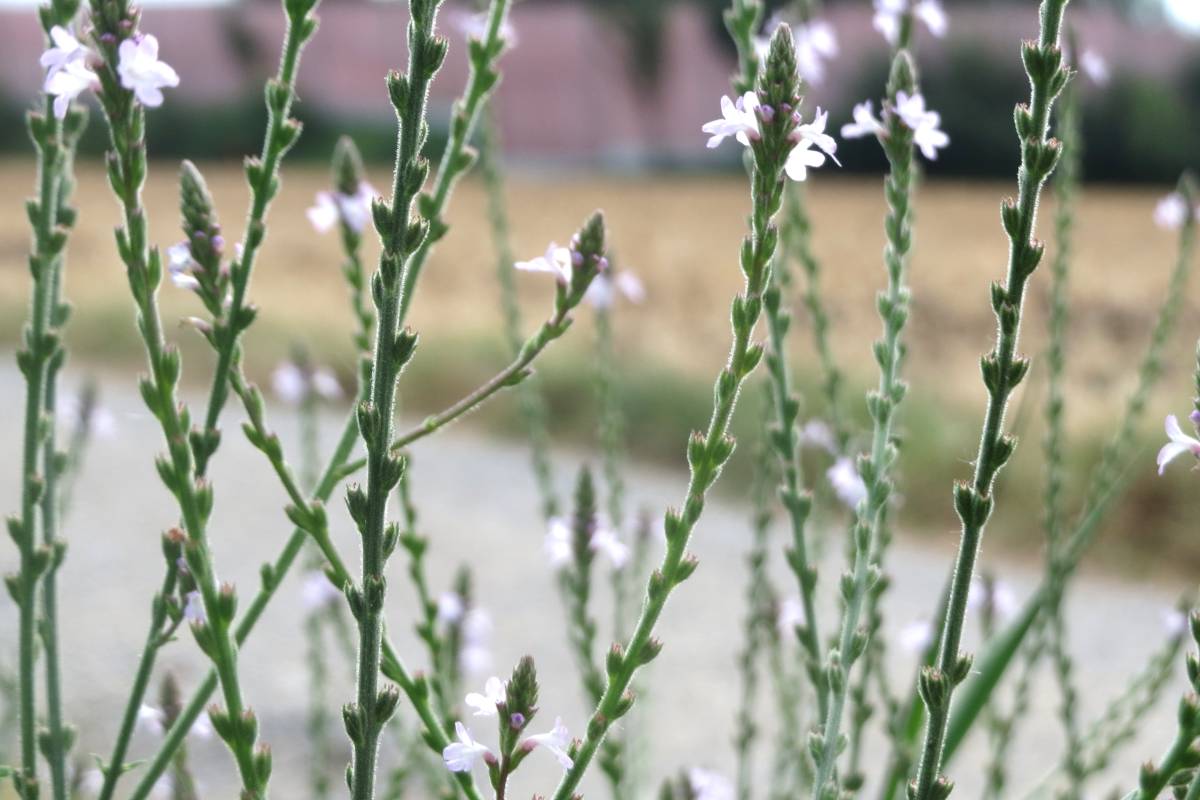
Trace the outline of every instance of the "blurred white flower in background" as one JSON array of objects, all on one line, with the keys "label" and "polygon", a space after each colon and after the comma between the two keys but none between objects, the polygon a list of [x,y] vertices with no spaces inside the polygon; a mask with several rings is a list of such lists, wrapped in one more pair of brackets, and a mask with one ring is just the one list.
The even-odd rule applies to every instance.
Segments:
[{"label": "blurred white flower in background", "polygon": [[475,607],[467,611],[463,617],[461,630],[462,646],[459,659],[462,670],[467,674],[473,676],[486,672],[491,669],[493,659],[489,646],[489,642],[493,627],[490,615],[485,609]]},{"label": "blurred white flower in background", "polygon": [[336,605],[343,596],[341,590],[331,582],[323,570],[309,570],[305,577],[301,589],[302,607],[310,612]]},{"label": "blurred white flower in background", "polygon": [[934,633],[932,624],[926,620],[916,620],[903,626],[898,633],[898,641],[902,649],[910,653],[921,653],[933,642]]},{"label": "blurred white flower in background", "polygon": [[889,44],[895,46],[898,41],[901,17],[911,9],[913,17],[923,23],[932,34],[940,38],[945,36],[948,28],[948,18],[939,0],[881,0],[875,0],[874,9],[873,25]]},{"label": "blurred white flower in background", "polygon": [[734,790],[731,782],[721,773],[711,770],[700,768],[690,768],[687,773],[688,782],[694,796],[694,800],[734,800]]},{"label": "blurred white flower in background", "polygon": [[856,469],[853,459],[849,457],[839,457],[827,471],[826,475],[839,499],[851,509],[855,509],[867,496],[867,487]]},{"label": "blurred white flower in background", "polygon": [[824,20],[814,19],[807,22],[786,20],[781,13],[777,13],[766,24],[761,35],[756,36],[752,39],[755,50],[760,60],[765,60],[769,51],[770,41],[779,25],[786,21],[791,25],[798,70],[801,77],[809,84],[816,85],[822,81],[825,75],[826,61],[836,56],[839,50],[836,34],[832,26]]},{"label": "blurred white flower in background", "polygon": [[996,618],[1003,620],[1011,619],[1017,613],[1018,607],[1016,595],[1012,588],[1007,582],[999,580],[986,581],[976,575],[972,580],[968,594],[967,603],[967,608],[974,611],[981,612],[986,608],[990,607]]},{"label": "blurred white flower in background", "polygon": [[[1187,202],[1183,195],[1178,192],[1172,192],[1159,200],[1154,210],[1154,221],[1159,227],[1169,230],[1175,230],[1182,227],[1189,213]],[[1200,209],[1197,209],[1198,218],[1200,218]]]},{"label": "blurred white flower in background", "polygon": [[[457,12],[452,17],[452,24],[465,38],[481,41],[485,40],[489,27],[489,18],[486,12],[471,13]],[[499,38],[505,42],[508,47],[515,47],[518,42],[516,32],[507,17],[502,22],[498,31]]]},{"label": "blurred white flower in background", "polygon": [[555,275],[557,281],[564,285],[568,285],[572,278],[574,255],[570,249],[558,246],[555,242],[550,242],[544,255],[527,261],[518,261],[513,265],[518,270],[534,272],[545,272]]},{"label": "blurred white flower in background", "polygon": [[645,298],[645,288],[639,277],[634,273],[628,270],[623,270],[610,277],[609,273],[598,274],[589,285],[583,298],[594,307],[600,309],[610,308],[618,294],[624,297],[630,302],[636,304],[642,303]]},{"label": "blurred white flower in background", "polygon": [[321,191],[316,194],[314,205],[305,212],[310,223],[318,233],[328,233],[340,222],[344,222],[352,231],[362,233],[372,216],[372,204],[377,194],[369,183],[362,181],[354,195],[347,195],[334,191]]}]

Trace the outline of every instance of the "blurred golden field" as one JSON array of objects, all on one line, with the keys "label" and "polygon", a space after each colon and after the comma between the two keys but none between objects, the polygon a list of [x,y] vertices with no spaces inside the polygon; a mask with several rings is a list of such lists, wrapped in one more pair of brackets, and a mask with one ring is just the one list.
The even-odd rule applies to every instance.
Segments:
[{"label": "blurred golden field", "polygon": [[[630,392],[631,429],[636,448],[675,459],[678,429],[699,424],[709,380],[724,359],[728,342],[728,299],[741,283],[736,257],[749,199],[739,176],[555,177],[524,173],[509,179],[508,196],[516,254],[524,259],[542,252],[548,239],[566,240],[591,208],[605,209],[616,262],[639,273],[648,288],[644,305],[619,309],[619,344]],[[932,526],[952,525],[946,480],[963,472],[973,447],[984,396],[976,362],[993,337],[987,284],[1003,276],[1006,242],[999,224],[999,203],[1013,185],[944,182],[923,184],[917,198],[917,234],[910,275],[914,298],[906,370],[913,388],[907,423],[921,484],[909,483],[910,498]],[[1087,187],[1079,211],[1071,293],[1067,424],[1083,443],[1076,452],[1078,482],[1087,480],[1087,464],[1119,414],[1176,257],[1177,236],[1153,226],[1153,204],[1169,187],[1125,188]],[[465,391],[503,363],[494,257],[482,184],[467,179],[452,200],[448,218],[452,228],[427,266],[410,321],[423,339],[402,392],[407,408],[432,408]],[[262,312],[246,340],[250,372],[260,378],[297,341],[351,375],[350,324],[335,237],[316,234],[303,214],[329,177],[318,166],[285,167],[283,188],[271,212],[269,232],[250,293]],[[874,379],[869,346],[879,329],[872,298],[885,279],[881,265],[883,201],[880,180],[843,180],[826,171],[809,185],[809,202],[837,355],[851,374],[849,399],[856,414],[862,406],[858,389]],[[79,227],[71,238],[67,294],[76,306],[68,334],[74,361],[98,368],[128,368],[140,359],[126,287],[110,234],[117,215],[100,164],[86,163],[79,168]],[[11,346],[26,314],[28,232],[21,205],[34,177],[27,161],[0,162],[0,297],[4,342]],[[1200,331],[1200,306],[1191,290],[1168,354],[1167,369],[1141,431],[1147,444],[1158,440],[1164,413],[1187,411],[1193,346]],[[164,248],[179,239],[175,164],[156,162],[146,191],[154,241]],[[247,194],[239,166],[232,164],[203,164],[230,240],[239,235]],[[587,375],[590,337],[585,313],[579,324],[540,364],[543,374]],[[1035,275],[1022,350],[1036,357],[1043,347],[1048,269]],[[819,407],[814,358],[803,312],[797,303],[796,357],[807,402]],[[1035,412],[1024,425],[1027,443],[1009,474],[1035,498],[1039,479]],[[520,274],[518,279],[528,316],[544,314],[550,294],[542,275]],[[171,321],[200,311],[188,295],[168,285],[161,290],[165,317]],[[205,381],[210,363],[197,337],[181,327],[176,336],[195,354],[184,374]],[[1142,453],[1146,491],[1162,493],[1170,478],[1151,484],[1153,453]],[[1039,236],[1052,240],[1053,199],[1041,211]],[[1124,511],[1143,528],[1151,496]],[[579,423],[572,400],[551,407]],[[372,173],[376,187],[388,185],[385,171]],[[1034,392],[1043,386],[1035,367]],[[685,392],[691,405],[675,402]]]}]

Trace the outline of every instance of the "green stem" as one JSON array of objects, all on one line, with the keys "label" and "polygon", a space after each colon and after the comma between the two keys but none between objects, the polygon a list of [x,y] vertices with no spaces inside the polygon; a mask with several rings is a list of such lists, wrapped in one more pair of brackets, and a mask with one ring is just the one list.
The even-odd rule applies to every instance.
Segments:
[{"label": "green stem", "polygon": [[956,559],[937,665],[923,670],[920,683],[928,717],[913,800],[933,800],[947,796],[952,786],[940,773],[953,690],[970,672],[970,659],[959,652],[966,611],[966,601],[985,525],[993,507],[992,488],[996,474],[1011,455],[1016,441],[1003,434],[1003,421],[1010,394],[1027,372],[1028,360],[1017,358],[1016,351],[1026,286],[1043,252],[1042,245],[1032,239],[1038,201],[1045,180],[1053,169],[1059,153],[1058,143],[1047,138],[1051,106],[1070,75],[1063,65],[1058,43],[1066,0],[1042,0],[1040,41],[1026,43],[1022,50],[1032,88],[1030,105],[1016,110],[1022,149],[1021,166],[1018,175],[1018,201],[1008,200],[1003,209],[1004,224],[1011,242],[1007,281],[1003,287],[993,283],[992,304],[999,323],[995,350],[983,358],[983,372],[989,397],[972,483],[955,485],[955,505],[962,522],[962,535]]}]

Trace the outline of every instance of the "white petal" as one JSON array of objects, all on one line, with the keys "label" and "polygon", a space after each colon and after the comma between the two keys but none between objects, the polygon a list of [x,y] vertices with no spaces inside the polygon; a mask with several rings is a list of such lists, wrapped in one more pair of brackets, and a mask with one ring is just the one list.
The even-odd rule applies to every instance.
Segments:
[{"label": "white petal", "polygon": [[1188,445],[1177,442],[1169,442],[1162,447],[1157,456],[1158,472],[1160,476],[1164,474],[1166,468],[1169,463],[1182,454],[1189,452],[1191,449]]}]

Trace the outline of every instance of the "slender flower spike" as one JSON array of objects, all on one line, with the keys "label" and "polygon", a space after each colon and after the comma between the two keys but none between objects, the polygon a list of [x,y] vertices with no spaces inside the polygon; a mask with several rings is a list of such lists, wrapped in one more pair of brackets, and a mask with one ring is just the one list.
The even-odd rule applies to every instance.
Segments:
[{"label": "slender flower spike", "polygon": [[56,118],[61,119],[65,118],[71,102],[84,92],[99,87],[99,77],[81,60],[66,62],[60,68],[54,69],[49,73],[43,86],[44,91],[55,98],[53,108]]},{"label": "slender flower spike", "polygon": [[1183,432],[1175,415],[1167,415],[1165,423],[1165,430],[1169,440],[1160,450],[1157,457],[1158,471],[1159,475],[1163,474],[1167,465],[1177,457],[1186,453],[1191,453],[1195,458],[1200,459],[1200,440]]},{"label": "slender flower spike", "polygon": [[453,772],[466,772],[471,770],[477,760],[481,758],[485,760],[496,758],[488,747],[475,741],[468,730],[460,720],[454,724],[458,741],[447,745],[443,750],[443,760],[447,769]]},{"label": "slender flower spike", "polygon": [[859,474],[851,458],[847,457],[841,457],[827,470],[827,477],[839,499],[853,510],[867,497],[867,489],[865,483]]},{"label": "slender flower spike", "polygon": [[541,747],[552,753],[564,770],[569,769],[573,766],[573,760],[567,752],[570,745],[571,739],[568,731],[560,718],[556,718],[554,728],[547,733],[531,735],[526,738],[523,743],[525,748]]},{"label": "slender flower spike", "polygon": [[948,19],[939,0],[882,0],[875,0],[875,14],[873,20],[874,27],[894,47],[898,41],[901,17],[909,10],[911,1],[911,10],[914,17],[924,23],[931,33],[940,38],[945,36],[948,26]]},{"label": "slender flower spike", "polygon": [[506,701],[506,692],[504,684],[498,677],[492,676],[486,681],[483,694],[474,692],[466,694],[464,701],[467,706],[476,709],[473,716],[496,716],[498,712],[498,706]]},{"label": "slender flower spike", "polygon": [[1162,198],[1157,204],[1154,213],[1154,221],[1159,227],[1170,230],[1179,229],[1183,224],[1188,214],[1187,200],[1178,192],[1173,192]]},{"label": "slender flower spike", "polygon": [[701,128],[702,132],[711,134],[706,146],[711,149],[717,147],[727,138],[732,136],[745,146],[749,146],[750,140],[759,138],[760,132],[757,114],[759,103],[757,95],[752,91],[746,93],[735,102],[727,96],[722,96],[721,103],[722,118],[705,123]]},{"label": "slender flower spike", "polygon": [[534,272],[547,272],[555,275],[557,281],[565,286],[570,284],[572,275],[574,256],[568,248],[558,246],[555,242],[551,242],[544,255],[527,261],[518,261],[513,265],[518,270]]},{"label": "slender flower spike", "polygon": [[148,34],[142,34],[121,42],[118,51],[119,61],[117,70],[123,87],[134,92],[137,100],[147,107],[159,107],[163,101],[162,88],[179,86],[179,76],[172,67],[158,59],[158,42],[155,36]]},{"label": "slender flower spike", "polygon": [[[907,128],[913,131],[914,143],[928,160],[936,160],[938,150],[949,145],[949,136],[940,129],[940,113],[926,109],[924,97],[919,93],[909,94],[902,90],[897,92],[895,108],[888,108],[885,103],[884,116],[895,114]],[[870,101],[855,105],[853,113],[854,121],[841,127],[842,138],[858,138],[869,135],[885,138],[887,131],[885,124],[873,115]]]}]

